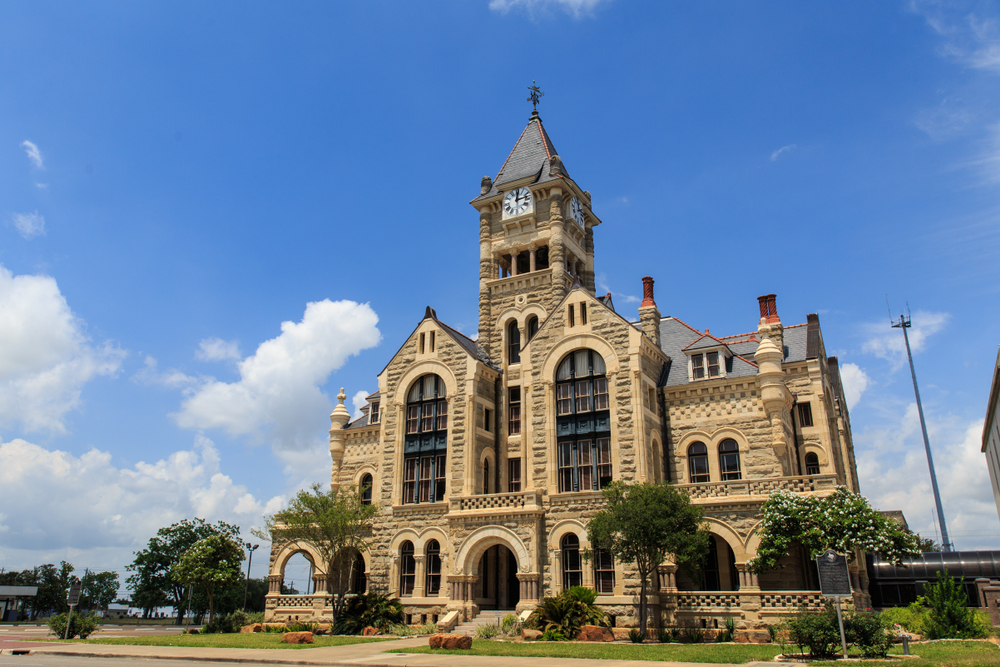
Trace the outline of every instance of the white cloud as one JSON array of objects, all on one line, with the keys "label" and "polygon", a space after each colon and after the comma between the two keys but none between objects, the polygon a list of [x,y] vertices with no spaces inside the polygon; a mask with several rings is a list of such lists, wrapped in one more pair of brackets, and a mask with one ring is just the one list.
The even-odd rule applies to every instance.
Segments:
[{"label": "white cloud", "polygon": [[188,387],[199,382],[198,378],[187,375],[177,369],[171,369],[161,374],[158,369],[158,362],[154,357],[147,355],[144,360],[144,366],[129,379],[133,381],[147,386],[156,385],[172,388],[181,388]]},{"label": "white cloud", "polygon": [[43,190],[47,190],[50,184],[46,183],[35,183],[35,186],[39,189]]},{"label": "white cloud", "polygon": [[216,337],[200,340],[199,348],[195,354],[196,358],[207,361],[240,360],[242,357],[239,347],[238,341],[224,341]]},{"label": "white cloud", "polygon": [[352,419],[359,419],[362,415],[361,409],[369,403],[366,398],[370,393],[364,390],[360,390],[352,397],[352,402],[354,409]]},{"label": "white cloud", "polygon": [[28,140],[24,140],[21,145],[25,150],[27,156],[36,169],[44,169],[43,159],[36,144]]},{"label": "white cloud", "polygon": [[[897,368],[906,363],[905,343],[902,332],[897,328],[891,328],[888,323],[879,324],[870,323],[861,326],[868,336],[862,347],[862,351],[890,361]],[[943,329],[950,318],[949,313],[940,312],[918,311],[912,315],[911,326],[908,330],[909,343],[913,354],[923,350],[928,338]]]},{"label": "white cloud", "polygon": [[612,294],[613,298],[618,298],[622,300],[626,303],[638,303],[642,300],[639,297],[616,292],[613,291],[608,284],[606,274],[601,273],[596,276],[595,282],[598,294],[602,292]]},{"label": "white cloud", "polygon": [[246,527],[260,525],[263,514],[278,510],[285,499],[279,496],[263,503],[221,471],[219,454],[211,440],[198,433],[190,450],[180,450],[152,463],[140,462],[129,468],[115,467],[110,453],[94,448],[78,457],[64,451],[49,450],[21,439],[0,443],[0,488],[4,489],[4,515],[0,516],[5,538],[0,549],[0,560],[13,569],[66,558],[79,567],[86,565],[119,568],[132,560],[131,552],[143,547],[159,528],[185,518],[200,517],[209,521],[224,520]]},{"label": "white cloud", "polygon": [[783,154],[797,148],[797,144],[790,144],[782,147],[772,152],[770,159],[771,161],[775,161]]},{"label": "white cloud", "polygon": [[0,427],[18,423],[28,432],[45,431],[60,433],[66,432],[64,420],[66,413],[80,405],[82,386],[97,376],[113,376],[118,372],[127,353],[109,342],[94,347],[85,332],[85,324],[73,314],[53,278],[45,275],[14,275],[0,264]]},{"label": "white cloud", "polygon": [[862,368],[853,363],[847,363],[840,366],[840,373],[846,399],[848,410],[852,410],[857,404],[861,396],[867,388],[871,380]]},{"label": "white cloud", "polygon": [[20,214],[12,214],[12,223],[22,237],[29,240],[37,236],[45,234],[45,218],[36,211],[32,213]]},{"label": "white cloud", "polygon": [[[940,422],[928,421],[929,434],[948,530],[958,549],[996,549],[1000,541],[1000,527],[997,522],[997,512],[983,455],[980,451],[983,419],[963,423],[955,418],[946,418]],[[855,440],[858,445],[858,469],[862,490],[879,509],[902,509],[911,528],[925,537],[935,537],[934,502],[915,403],[910,403],[898,423],[883,431],[856,436]]]},{"label": "white cloud", "polygon": [[502,14],[506,14],[513,9],[520,9],[532,16],[551,9],[559,9],[577,18],[592,13],[597,6],[607,2],[607,0],[490,0],[489,8]]},{"label": "white cloud", "polygon": [[329,426],[322,423],[323,415],[331,413],[332,401],[321,389],[333,371],[338,369],[352,356],[379,343],[381,336],[376,326],[378,317],[369,305],[346,301],[325,301],[308,303],[301,322],[282,322],[280,336],[260,344],[255,353],[238,364],[240,379],[234,382],[218,381],[210,378],[188,393],[177,413],[172,416],[180,427],[198,429],[221,428],[233,436],[246,435],[256,442],[268,441],[275,453],[293,468],[315,466],[314,456],[325,448],[322,435]]}]

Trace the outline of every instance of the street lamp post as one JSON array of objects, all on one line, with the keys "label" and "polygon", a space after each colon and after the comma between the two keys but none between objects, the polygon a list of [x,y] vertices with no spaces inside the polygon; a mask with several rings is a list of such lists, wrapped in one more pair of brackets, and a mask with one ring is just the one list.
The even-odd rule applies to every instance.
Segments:
[{"label": "street lamp post", "polygon": [[246,607],[250,572],[250,568],[252,563],[252,554],[260,545],[256,545],[246,542],[245,547],[249,552],[248,565],[245,586],[243,609],[244,613],[246,611]]}]

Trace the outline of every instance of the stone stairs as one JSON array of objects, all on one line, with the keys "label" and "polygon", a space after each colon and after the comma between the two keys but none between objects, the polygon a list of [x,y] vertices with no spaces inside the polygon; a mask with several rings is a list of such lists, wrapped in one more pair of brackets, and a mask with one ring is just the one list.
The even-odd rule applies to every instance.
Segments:
[{"label": "stone stairs", "polygon": [[490,624],[497,625],[501,622],[503,618],[509,614],[517,615],[516,610],[483,610],[474,618],[470,621],[457,625],[452,632],[454,634],[469,636],[474,636],[477,627]]}]

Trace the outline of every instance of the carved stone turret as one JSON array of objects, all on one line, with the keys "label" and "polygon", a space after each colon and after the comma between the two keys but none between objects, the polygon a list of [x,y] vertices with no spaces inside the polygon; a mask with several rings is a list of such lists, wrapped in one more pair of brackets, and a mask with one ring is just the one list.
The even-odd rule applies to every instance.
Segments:
[{"label": "carved stone turret", "polygon": [[771,421],[772,437],[774,448],[779,457],[784,457],[788,445],[784,417],[792,406],[792,396],[785,384],[782,363],[784,358],[783,341],[783,328],[776,310],[776,296],[772,294],[759,297],[761,317],[759,322],[758,331],[761,341],[754,357],[759,369],[758,378],[761,399],[766,413]]},{"label": "carved stone turret", "polygon": [[347,436],[343,429],[350,420],[350,414],[344,404],[346,397],[345,391],[342,387],[337,397],[338,404],[330,415],[331,427],[329,431],[330,439],[330,452],[332,460],[331,488],[335,491],[339,488],[339,471],[344,452],[344,444]]}]

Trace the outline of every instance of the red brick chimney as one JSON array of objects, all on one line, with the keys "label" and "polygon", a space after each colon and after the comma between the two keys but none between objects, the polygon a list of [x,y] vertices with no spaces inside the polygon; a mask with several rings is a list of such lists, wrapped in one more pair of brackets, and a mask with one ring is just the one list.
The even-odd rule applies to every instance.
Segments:
[{"label": "red brick chimney", "polygon": [[640,322],[643,333],[659,348],[661,344],[660,327],[661,316],[654,299],[653,290],[654,279],[648,276],[642,278],[643,284],[643,300],[639,307]]},{"label": "red brick chimney", "polygon": [[643,287],[643,300],[640,305],[640,308],[653,307],[657,307],[654,298],[654,280],[651,276],[642,277]]},{"label": "red brick chimney", "polygon": [[780,323],[780,319],[777,312],[776,305],[776,294],[770,294],[758,297],[761,319],[768,323]]}]

